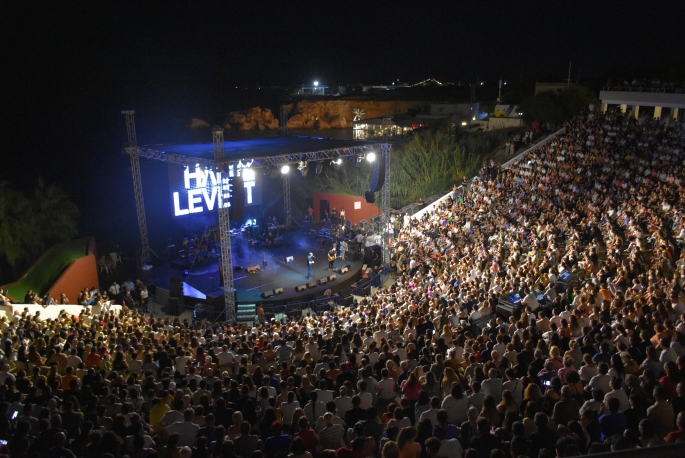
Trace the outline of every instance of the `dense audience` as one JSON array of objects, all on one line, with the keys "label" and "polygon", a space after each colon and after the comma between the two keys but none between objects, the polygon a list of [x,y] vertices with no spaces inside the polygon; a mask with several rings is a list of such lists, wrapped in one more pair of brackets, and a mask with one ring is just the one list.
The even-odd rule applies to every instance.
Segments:
[{"label": "dense audience", "polygon": [[[16,458],[43,456],[202,458],[207,457],[278,458],[363,458],[373,456],[389,458],[532,457],[571,456],[629,449],[685,440],[685,323],[683,245],[685,222],[682,217],[685,152],[680,126],[671,124],[667,130],[641,125],[624,115],[589,116],[570,121],[564,131],[508,169],[488,168],[468,187],[418,219],[406,217],[395,229],[391,245],[394,283],[350,307],[323,314],[239,326],[226,323],[192,324],[149,318],[130,308],[96,315],[86,306],[78,317],[63,313],[54,321],[24,312],[1,320],[4,357],[0,375],[0,440],[0,452]],[[496,314],[499,301],[519,295],[520,303],[511,317]],[[112,285],[111,296],[131,296],[130,291]]]}]

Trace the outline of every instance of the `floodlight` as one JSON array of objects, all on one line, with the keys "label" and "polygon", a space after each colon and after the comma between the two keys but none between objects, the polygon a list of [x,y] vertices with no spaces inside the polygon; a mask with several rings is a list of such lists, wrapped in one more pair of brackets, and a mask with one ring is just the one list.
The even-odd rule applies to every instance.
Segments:
[{"label": "floodlight", "polygon": [[251,169],[243,169],[242,172],[242,176],[244,181],[251,181],[255,180],[255,171]]},{"label": "floodlight", "polygon": [[288,173],[290,169],[289,165],[285,164],[287,165],[282,166],[281,171],[282,174],[286,174]]},{"label": "floodlight", "polygon": [[366,155],[366,157],[367,161],[372,162],[374,162],[376,158],[376,156],[374,152],[371,152]]},{"label": "floodlight", "polygon": [[318,81],[314,81],[314,86],[318,86],[319,84],[319,82]]},{"label": "floodlight", "polygon": [[467,124],[467,122],[466,121],[462,121],[461,124],[462,126],[466,126]]}]

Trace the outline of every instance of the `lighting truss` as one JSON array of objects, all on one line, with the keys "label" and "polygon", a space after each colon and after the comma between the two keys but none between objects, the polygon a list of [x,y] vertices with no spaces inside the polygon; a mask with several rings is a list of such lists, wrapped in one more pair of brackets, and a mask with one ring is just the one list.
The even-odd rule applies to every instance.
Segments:
[{"label": "lighting truss", "polygon": [[[362,145],[329,149],[312,152],[303,152],[291,154],[262,157],[256,157],[250,168],[279,167],[286,164],[297,164],[301,162],[324,161],[332,161],[354,157],[364,157],[368,153],[380,151],[384,148],[383,143],[370,143]],[[187,166],[198,165],[203,168],[218,167],[224,164],[235,164],[242,160],[241,158],[231,159],[227,157],[217,160],[171,153],[149,148],[134,146],[130,146],[124,149],[127,154],[133,154],[143,158]]]}]

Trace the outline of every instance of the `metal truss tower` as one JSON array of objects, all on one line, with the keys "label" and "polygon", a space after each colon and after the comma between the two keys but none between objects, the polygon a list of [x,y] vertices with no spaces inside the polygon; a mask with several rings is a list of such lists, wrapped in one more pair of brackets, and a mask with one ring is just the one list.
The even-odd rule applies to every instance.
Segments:
[{"label": "metal truss tower", "polygon": [[285,219],[285,223],[286,229],[289,229],[294,226],[300,227],[296,220],[292,217],[291,206],[291,201],[290,197],[291,193],[290,180],[290,172],[282,174],[283,186],[284,211]]},{"label": "metal truss tower", "polygon": [[389,213],[390,209],[390,172],[391,150],[392,145],[386,142],[381,145],[381,154],[385,161],[385,180],[384,185],[381,191],[381,205],[383,214],[382,223],[382,244],[383,242],[382,251],[383,261],[386,265],[390,262],[389,241],[389,233],[390,217]]},{"label": "metal truss tower", "polygon": [[143,194],[141,174],[140,169],[139,154],[132,152],[137,146],[137,139],[135,121],[135,110],[128,110],[120,112],[125,116],[128,140],[128,150],[131,162],[131,167],[136,205],[138,223],[142,246],[141,251],[140,266],[146,265],[150,258],[150,251]]},{"label": "metal truss tower", "polygon": [[[219,225],[221,249],[221,263],[224,288],[225,312],[227,322],[236,323],[236,306],[235,302],[231,239],[230,228],[229,208],[223,205],[218,209],[219,217]],[[216,162],[220,162],[225,156],[224,129],[219,127],[215,127],[212,132],[213,136],[214,158]],[[221,188],[221,195],[229,194],[224,192],[224,187],[230,186],[230,165],[225,163],[225,167],[222,171]],[[237,174],[237,167],[233,172]]]}]

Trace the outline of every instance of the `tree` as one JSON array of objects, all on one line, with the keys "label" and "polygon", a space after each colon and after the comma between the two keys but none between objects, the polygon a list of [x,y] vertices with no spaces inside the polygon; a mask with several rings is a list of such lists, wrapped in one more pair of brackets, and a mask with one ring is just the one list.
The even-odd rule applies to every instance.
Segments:
[{"label": "tree", "polygon": [[554,92],[543,92],[525,100],[520,104],[520,108],[523,113],[524,123],[529,124],[536,120],[541,121],[547,121],[557,124],[562,123],[584,110],[587,110],[589,104],[593,103],[596,107],[600,107],[599,102],[596,97],[588,92],[585,88],[576,87],[572,87],[562,91],[558,94]]},{"label": "tree", "polygon": [[468,150],[454,139],[439,130],[437,131],[426,131],[413,135],[406,144],[396,144],[391,161],[391,205],[397,208],[416,201],[420,197],[424,197],[446,191],[463,175],[470,175],[475,172],[479,164],[479,156]]},{"label": "tree", "polygon": [[40,180],[31,198],[11,188],[8,182],[0,182],[0,270],[4,275],[0,282],[10,281],[16,272],[27,267],[41,255],[45,250],[53,245],[72,239],[76,234],[78,209],[62,189],[54,185],[47,186]]},{"label": "tree", "polygon": [[55,244],[70,240],[77,235],[76,219],[79,215],[78,209],[62,189],[53,184],[47,186],[41,178],[35,191],[33,200],[32,201],[33,213],[32,217],[34,225],[40,227],[40,233],[41,251]]},{"label": "tree", "polygon": [[3,261],[13,268],[19,260],[23,259],[28,255],[27,247],[30,246],[34,230],[30,223],[27,213],[29,205],[23,195],[9,188],[8,182],[0,182],[0,255]]}]

